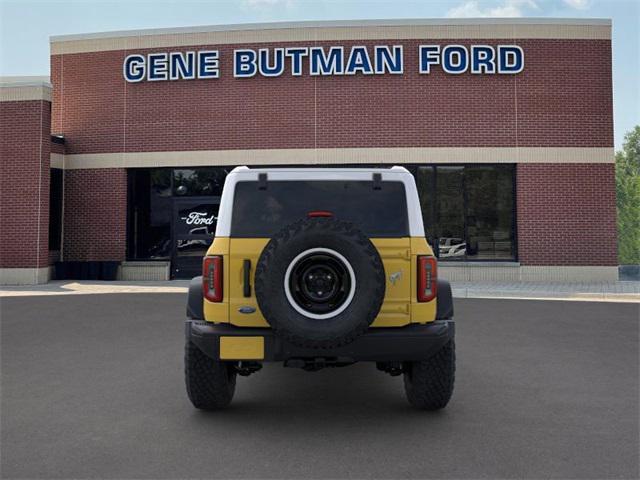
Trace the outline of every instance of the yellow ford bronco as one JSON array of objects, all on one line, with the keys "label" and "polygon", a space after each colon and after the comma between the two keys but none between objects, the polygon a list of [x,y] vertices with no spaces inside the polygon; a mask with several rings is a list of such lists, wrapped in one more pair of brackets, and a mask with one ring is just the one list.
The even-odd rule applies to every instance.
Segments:
[{"label": "yellow ford bronco", "polygon": [[449,283],[437,277],[437,262],[425,238],[420,204],[414,178],[405,168],[277,168],[255,169],[236,167],[225,179],[214,240],[203,260],[203,274],[190,282],[187,306],[185,369],[187,394],[195,407],[209,410],[228,406],[234,394],[237,375],[246,376],[259,370],[264,362],[283,362],[284,366],[314,371],[326,367],[346,366],[359,361],[375,362],[378,369],[393,375],[403,374],[406,394],[410,405],[429,410],[444,408],[452,395],[455,369],[453,306]]}]

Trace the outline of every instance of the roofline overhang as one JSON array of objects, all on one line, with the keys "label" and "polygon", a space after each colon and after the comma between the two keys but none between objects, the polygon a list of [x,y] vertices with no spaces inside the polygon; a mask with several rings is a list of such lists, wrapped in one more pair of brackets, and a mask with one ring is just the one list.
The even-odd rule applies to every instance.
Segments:
[{"label": "roofline overhang", "polygon": [[50,43],[75,41],[162,35],[191,34],[195,33],[257,31],[271,30],[298,29],[361,27],[405,27],[428,26],[460,26],[493,25],[499,26],[510,25],[603,26],[612,26],[612,19],[600,18],[531,18],[465,18],[405,19],[351,20],[283,22],[237,24],[148,29],[99,32],[50,36]]}]

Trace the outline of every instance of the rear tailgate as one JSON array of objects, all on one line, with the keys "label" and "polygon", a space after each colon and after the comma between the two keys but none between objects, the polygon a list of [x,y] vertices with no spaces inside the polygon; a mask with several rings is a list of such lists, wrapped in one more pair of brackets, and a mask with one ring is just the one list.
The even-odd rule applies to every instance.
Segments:
[{"label": "rear tailgate", "polygon": [[[268,324],[260,312],[255,295],[254,282],[255,269],[261,253],[270,239],[264,238],[231,238],[230,245],[228,267],[228,283],[229,317],[230,323],[240,326],[267,327]],[[381,311],[373,325],[382,327],[401,326],[410,323],[411,281],[410,238],[395,238],[393,239],[372,239],[384,263],[386,282],[386,292],[384,301]],[[245,292],[245,260],[249,260],[249,290]]]}]

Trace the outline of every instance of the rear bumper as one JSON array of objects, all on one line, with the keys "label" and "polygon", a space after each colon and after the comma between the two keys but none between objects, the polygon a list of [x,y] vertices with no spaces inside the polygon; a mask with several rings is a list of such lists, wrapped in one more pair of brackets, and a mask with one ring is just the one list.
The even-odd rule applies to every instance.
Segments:
[{"label": "rear bumper", "polygon": [[378,362],[397,361],[416,361],[429,358],[455,336],[455,323],[451,320],[439,320],[422,325],[417,324],[396,328],[371,328],[364,334],[348,345],[333,349],[315,349],[300,347],[286,342],[274,334],[272,330],[267,328],[246,328],[197,320],[186,320],[186,337],[208,356],[216,360],[221,359],[220,346],[222,337],[225,343],[235,342],[241,344],[243,340],[235,340],[244,337],[252,337],[244,340],[251,342],[258,340],[258,344],[262,346],[259,353],[252,352],[250,357],[242,358],[242,346],[238,350],[238,355],[224,353],[222,360],[231,360],[284,361],[294,359],[329,359],[341,362],[360,361],[374,361]]}]

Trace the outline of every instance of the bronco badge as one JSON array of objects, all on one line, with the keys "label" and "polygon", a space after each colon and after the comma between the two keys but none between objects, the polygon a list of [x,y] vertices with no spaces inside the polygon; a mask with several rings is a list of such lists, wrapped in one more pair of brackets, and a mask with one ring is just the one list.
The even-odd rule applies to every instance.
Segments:
[{"label": "bronco badge", "polygon": [[392,285],[395,285],[398,280],[402,278],[402,270],[400,270],[400,271],[392,273],[389,277],[389,279]]}]

